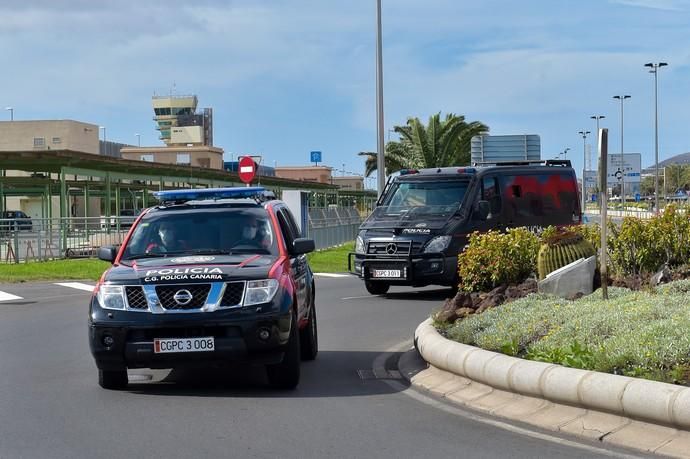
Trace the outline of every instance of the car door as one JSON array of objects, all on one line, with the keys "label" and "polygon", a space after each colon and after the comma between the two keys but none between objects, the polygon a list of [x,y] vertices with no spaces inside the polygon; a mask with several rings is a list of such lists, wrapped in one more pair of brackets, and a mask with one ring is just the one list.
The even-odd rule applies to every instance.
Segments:
[{"label": "car door", "polygon": [[296,255],[292,252],[292,244],[294,240],[300,237],[300,233],[291,214],[288,209],[284,207],[277,208],[277,216],[282,233],[287,246],[293,278],[295,283],[297,303],[297,307],[298,319],[304,319],[308,317],[308,312],[309,300],[311,293],[311,274],[307,261],[306,254]]}]

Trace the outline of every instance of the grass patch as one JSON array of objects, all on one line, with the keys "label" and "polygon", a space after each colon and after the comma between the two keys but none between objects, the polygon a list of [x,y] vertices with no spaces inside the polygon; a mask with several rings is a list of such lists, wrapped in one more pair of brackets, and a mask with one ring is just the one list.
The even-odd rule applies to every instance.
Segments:
[{"label": "grass patch", "polygon": [[[29,281],[77,280],[98,280],[103,272],[110,267],[110,263],[95,259],[71,259],[69,260],[60,260],[14,264],[0,264],[0,283],[13,283]],[[354,249],[354,242],[349,242],[340,246],[315,252],[308,254],[308,258],[313,271],[326,273],[341,272],[347,272],[347,254]]]},{"label": "grass patch", "polygon": [[318,251],[308,254],[308,260],[313,272],[326,273],[330,273],[347,272],[347,261],[348,253],[354,251],[354,242],[351,241],[339,246]]},{"label": "grass patch", "polygon": [[55,280],[98,280],[103,272],[110,266],[110,263],[95,259],[71,259],[69,260],[59,260],[40,262],[34,262],[15,264],[4,264],[0,265],[0,282],[5,283],[12,283],[28,281]]},{"label": "grass patch", "polygon": [[573,302],[550,296],[534,294],[457,322],[442,330],[450,339],[494,351],[529,359],[557,363],[567,366],[679,384],[690,384],[690,299],[690,279],[664,285],[652,291],[634,291],[618,288],[609,288],[610,301],[603,301],[600,291]]}]

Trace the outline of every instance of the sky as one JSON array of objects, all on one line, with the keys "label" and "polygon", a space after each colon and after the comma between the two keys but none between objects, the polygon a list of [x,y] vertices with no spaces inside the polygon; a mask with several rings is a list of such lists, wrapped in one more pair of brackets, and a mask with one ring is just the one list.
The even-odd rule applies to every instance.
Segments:
[{"label": "sky", "polygon": [[[335,174],[363,174],[364,162],[358,151],[376,151],[376,0],[197,0],[193,2],[174,0],[0,0],[0,107],[13,107],[14,120],[71,119],[106,126],[108,140],[136,144],[140,132],[142,146],[162,145],[154,124],[151,95],[197,94],[200,107],[214,108],[214,145],[224,148],[226,161],[245,154],[260,155],[265,165],[294,166],[309,164],[311,150],[322,151],[324,165],[335,167]],[[576,170],[581,170],[585,148],[578,130],[592,131],[587,139],[596,160],[596,123],[589,116],[604,115],[601,126],[609,128],[609,152],[620,152],[621,121],[620,104],[613,95],[632,95],[624,104],[624,151],[642,153],[642,167],[654,164],[654,77],[643,64],[650,62],[668,62],[658,73],[659,160],[690,151],[690,0],[425,0],[382,0],[384,88],[384,114],[386,131],[414,116],[426,121],[432,113],[456,113],[488,125],[492,135],[537,134],[541,137],[543,159],[555,157],[566,148]],[[366,183],[375,188],[374,178]]]}]

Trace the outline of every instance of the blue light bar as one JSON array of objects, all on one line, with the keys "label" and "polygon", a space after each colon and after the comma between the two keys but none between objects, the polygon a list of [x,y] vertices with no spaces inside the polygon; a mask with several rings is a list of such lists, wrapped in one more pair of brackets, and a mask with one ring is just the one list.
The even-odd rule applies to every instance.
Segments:
[{"label": "blue light bar", "polygon": [[226,188],[190,189],[169,190],[154,192],[153,194],[160,202],[182,202],[202,200],[234,199],[253,198],[261,198],[264,194],[266,190],[262,187],[230,187]]}]

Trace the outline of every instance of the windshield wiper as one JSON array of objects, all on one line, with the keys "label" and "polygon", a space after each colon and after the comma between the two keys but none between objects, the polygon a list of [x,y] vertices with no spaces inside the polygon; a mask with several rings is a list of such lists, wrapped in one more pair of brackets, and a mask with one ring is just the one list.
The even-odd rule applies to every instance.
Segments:
[{"label": "windshield wiper", "polygon": [[196,249],[198,250],[194,250],[185,252],[186,253],[190,253],[196,255],[232,255],[233,252],[228,250],[212,249]]},{"label": "windshield wiper", "polygon": [[143,253],[145,254],[140,254],[129,256],[131,257],[123,258],[123,260],[131,260],[149,258],[157,258],[166,257],[170,254],[168,253]]}]

